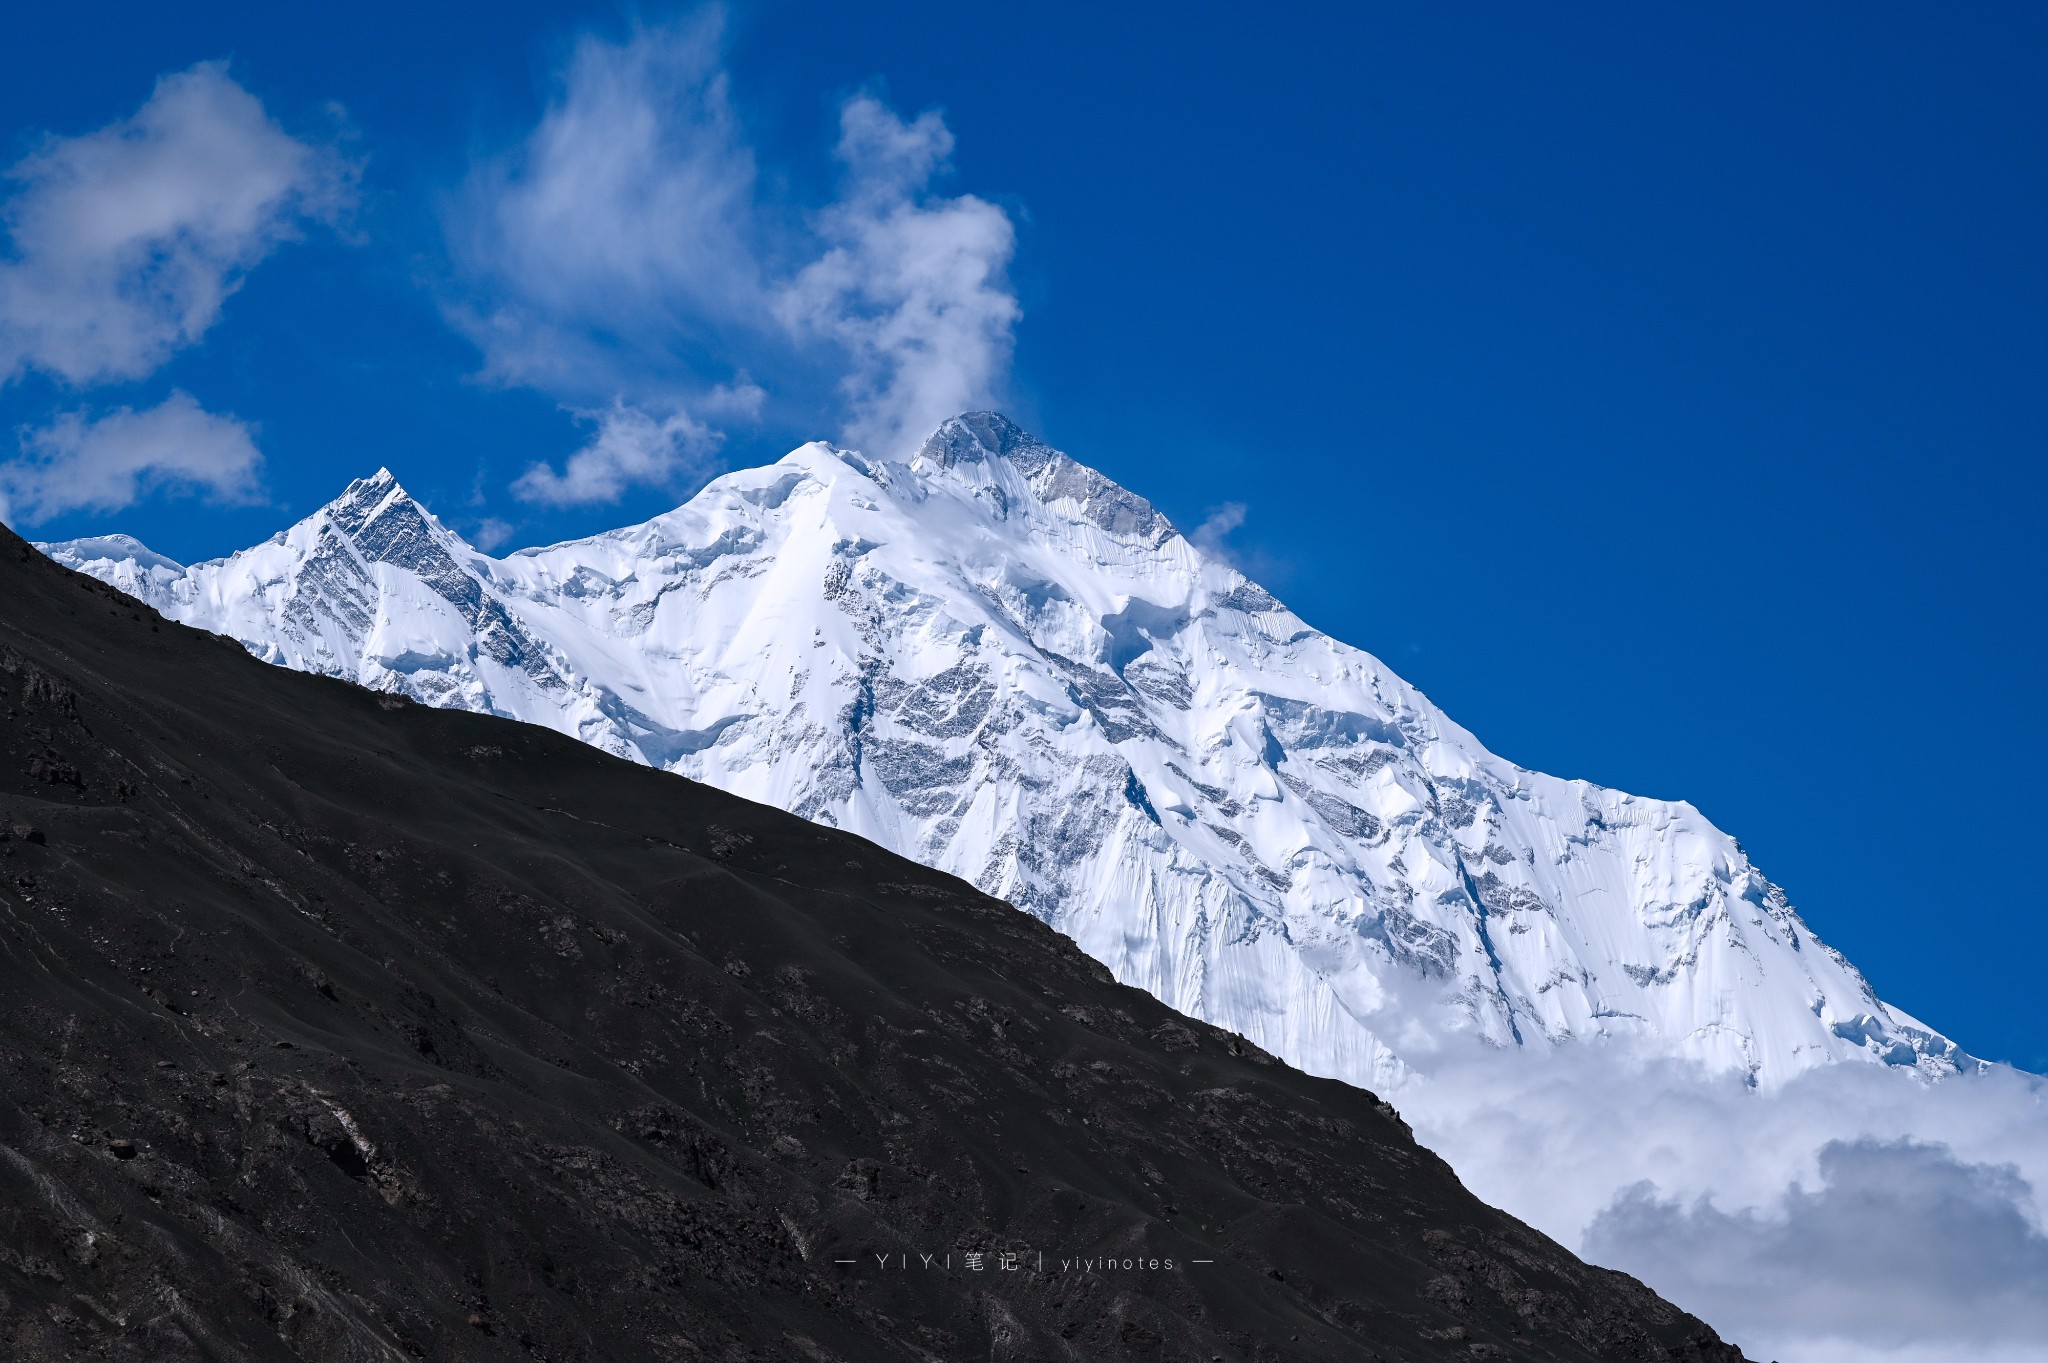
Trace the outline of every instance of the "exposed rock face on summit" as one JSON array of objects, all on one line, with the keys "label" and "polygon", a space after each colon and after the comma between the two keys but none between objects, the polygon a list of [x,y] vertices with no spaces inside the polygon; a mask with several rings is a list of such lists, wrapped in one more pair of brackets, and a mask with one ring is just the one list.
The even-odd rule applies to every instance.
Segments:
[{"label": "exposed rock face on summit", "polygon": [[[1700,1322],[1474,1200],[1371,1094],[1295,1071],[1122,985],[1041,922],[867,842],[605,754],[538,727],[443,711],[254,663],[232,644],[158,621],[119,593],[55,566],[0,530],[0,1303],[0,1356],[10,1360],[553,1360],[560,1363],[1016,1359],[1740,1361]],[[451,618],[502,622],[508,652],[524,637],[447,575]],[[498,676],[548,676],[478,647]],[[337,595],[363,581],[330,563]]]},{"label": "exposed rock face on summit", "polygon": [[1145,499],[985,413],[951,420],[906,464],[809,444],[772,466],[721,476],[685,505],[643,525],[494,560],[465,545],[381,473],[263,546],[187,569],[113,538],[46,546],[51,555],[273,661],[452,707],[513,716],[878,841],[1039,915],[1128,982],[1314,1071],[1372,1086],[1398,1086],[1445,1044],[1554,1047],[1601,1037],[1633,1053],[1694,1059],[1771,1086],[1812,1065],[1855,1060],[1942,1072],[1973,1063],[1934,1031],[1880,1002],[1851,964],[1819,941],[1736,843],[1692,808],[1529,772],[1495,756],[1373,657],[1316,632],[1241,574],[1190,545]]}]

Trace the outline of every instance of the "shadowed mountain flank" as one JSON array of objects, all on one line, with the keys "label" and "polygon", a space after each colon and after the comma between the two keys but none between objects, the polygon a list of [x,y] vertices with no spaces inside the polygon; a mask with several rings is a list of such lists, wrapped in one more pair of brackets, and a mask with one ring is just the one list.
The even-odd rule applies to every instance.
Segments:
[{"label": "shadowed mountain flank", "polygon": [[430,708],[257,662],[232,642],[178,626],[0,533],[0,1355],[13,1359],[257,1360],[1740,1359],[1698,1321],[1475,1200],[1371,1093],[1309,1077],[1126,986],[1040,921],[871,844],[514,721]]}]

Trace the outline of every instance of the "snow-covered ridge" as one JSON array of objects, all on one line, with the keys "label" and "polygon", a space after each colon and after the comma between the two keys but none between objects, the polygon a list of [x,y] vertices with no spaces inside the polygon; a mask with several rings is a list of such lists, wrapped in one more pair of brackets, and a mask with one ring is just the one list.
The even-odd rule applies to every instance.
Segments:
[{"label": "snow-covered ridge", "polygon": [[261,658],[446,705],[515,717],[855,832],[982,886],[1056,925],[1127,981],[1312,1070],[1380,1088],[1398,1087],[1449,1045],[1548,1048],[1600,1039],[1633,1053],[1688,1057],[1771,1086],[1817,1064],[1864,1061],[1940,1073],[1976,1064],[1933,1030],[1882,1003],[1848,961],[1820,942],[1736,843],[1692,808],[1529,772],[1497,757],[1374,658],[1315,631],[1234,569],[1201,553],[1146,501],[990,413],[949,420],[908,463],[876,461],[820,443],[714,481],[685,505],[639,526],[495,559],[462,542],[381,470],[266,544],[188,569],[120,535],[41,546],[56,560],[119,586],[173,618],[236,637]]}]

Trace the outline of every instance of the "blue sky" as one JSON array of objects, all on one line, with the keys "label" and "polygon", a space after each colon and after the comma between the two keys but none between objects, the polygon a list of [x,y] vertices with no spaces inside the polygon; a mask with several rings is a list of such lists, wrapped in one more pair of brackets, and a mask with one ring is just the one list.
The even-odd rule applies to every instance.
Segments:
[{"label": "blue sky", "polygon": [[[513,547],[609,527],[665,510],[717,469],[763,462],[816,435],[890,442],[953,396],[984,398],[1193,525],[1227,526],[1233,554],[1315,625],[1380,654],[1508,758],[1697,806],[1734,834],[1885,995],[1985,1055],[2045,1070],[2035,793],[2043,767],[2040,514],[2047,432],[2048,11],[2036,6],[1346,6],[1277,14],[1175,7],[822,5],[789,2],[700,10],[508,3],[485,6],[47,6],[14,15],[0,57],[0,150],[8,243],[0,262],[0,476],[12,519],[42,539],[121,528],[187,561],[258,541],[382,463],[464,532]],[[130,236],[102,241],[110,201]]]}]

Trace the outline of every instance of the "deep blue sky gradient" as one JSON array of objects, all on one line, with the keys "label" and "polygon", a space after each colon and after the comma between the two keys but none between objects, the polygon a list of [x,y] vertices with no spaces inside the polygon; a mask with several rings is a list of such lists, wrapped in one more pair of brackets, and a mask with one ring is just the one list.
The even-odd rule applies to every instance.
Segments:
[{"label": "deep blue sky gradient", "polygon": [[[1500,753],[1525,765],[1695,804],[1732,833],[1884,995],[1983,1054],[2047,1071],[2038,794],[2048,762],[2042,720],[2043,456],[2048,450],[2048,9],[2037,5],[1397,6],[1240,7],[841,5],[784,0],[735,8],[729,66],[752,139],[793,203],[823,198],[838,101],[872,87],[905,112],[941,107],[958,139],[956,185],[1002,202],[1022,228],[1014,276],[1023,304],[1011,414],[1193,525],[1225,501],[1249,508],[1232,542],[1243,563],[1315,625],[1381,655]],[[257,269],[206,342],[147,381],[90,400],[152,403],[172,384],[260,426],[271,504],[227,509],[171,500],[34,527],[46,539],[119,527],[188,562],[256,542],[383,463],[453,523],[504,515],[531,544],[645,518],[675,498],[647,490],[616,506],[540,515],[504,495],[510,477],[579,443],[578,428],[542,395],[477,382],[477,353],[444,324],[437,300],[448,279],[437,214],[475,156],[504,149],[532,125],[567,46],[581,30],[624,31],[618,6],[497,2],[474,6],[17,6],[0,49],[0,150],[11,164],[41,132],[79,133],[132,113],[160,74],[217,56],[295,133],[344,137],[366,164],[363,201],[343,235],[319,232]],[[795,394],[727,447],[728,464],[760,463],[832,428],[832,394]],[[85,399],[33,378],[0,392],[0,438]]]}]

